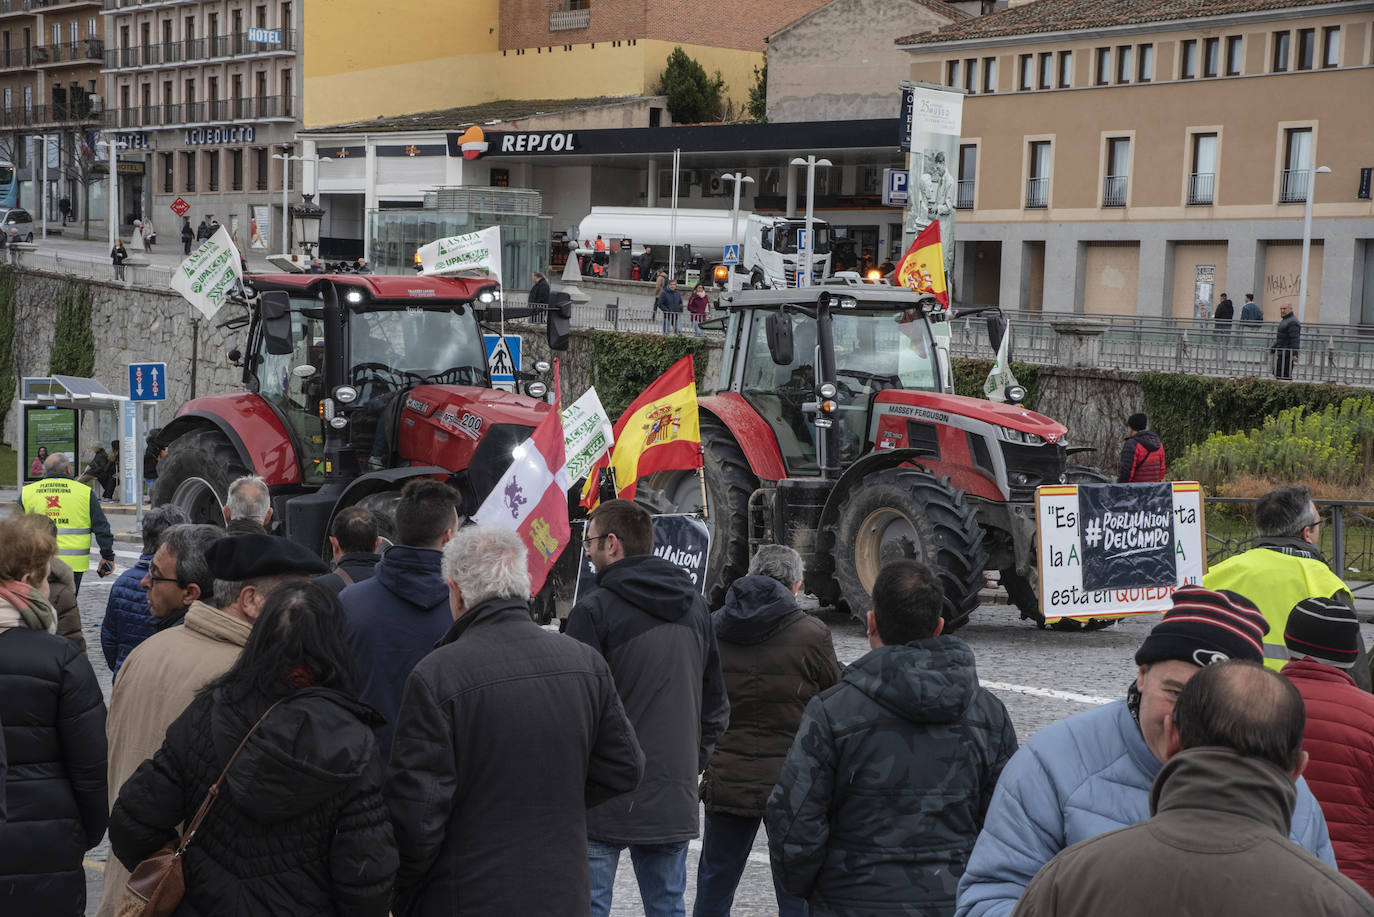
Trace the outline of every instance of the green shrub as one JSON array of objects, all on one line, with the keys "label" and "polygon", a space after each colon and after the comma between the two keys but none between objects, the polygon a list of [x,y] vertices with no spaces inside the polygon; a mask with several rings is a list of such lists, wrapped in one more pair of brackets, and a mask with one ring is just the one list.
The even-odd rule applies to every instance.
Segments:
[{"label": "green shrub", "polygon": [[710,351],[705,340],[681,335],[663,336],[592,330],[587,333],[592,349],[592,380],[603,406],[612,420],[617,419],[635,398],[666,370],[688,353],[693,354],[696,384],[700,393],[707,366]]},{"label": "green shrub", "polygon": [[719,120],[722,113],[725,83],[718,69],[713,79],[707,76],[705,69],[679,46],[674,48],[667,59],[665,68],[660,78],[657,92],[667,97],[667,106],[674,122],[684,124]]},{"label": "green shrub", "polygon": [[92,298],[89,283],[68,275],[59,296],[53,345],[50,357],[50,373],[83,377],[93,377],[95,348],[92,324]]}]

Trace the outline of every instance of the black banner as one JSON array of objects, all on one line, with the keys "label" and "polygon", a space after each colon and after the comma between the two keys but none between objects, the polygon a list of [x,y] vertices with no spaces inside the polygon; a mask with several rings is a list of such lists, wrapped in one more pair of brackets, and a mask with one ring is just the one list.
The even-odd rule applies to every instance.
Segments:
[{"label": "black banner", "polygon": [[[653,553],[670,561],[686,571],[699,591],[704,594],[710,543],[710,533],[706,523],[696,516],[688,514],[653,515],[654,541]],[[584,545],[579,561],[579,572],[573,600],[575,604],[578,599],[596,588],[595,571],[586,556]]]},{"label": "black banner", "polygon": [[1172,484],[1167,483],[1078,485],[1080,535],[1082,552],[1082,581],[1084,590],[1128,589],[1155,586],[1174,586],[1177,582]]}]

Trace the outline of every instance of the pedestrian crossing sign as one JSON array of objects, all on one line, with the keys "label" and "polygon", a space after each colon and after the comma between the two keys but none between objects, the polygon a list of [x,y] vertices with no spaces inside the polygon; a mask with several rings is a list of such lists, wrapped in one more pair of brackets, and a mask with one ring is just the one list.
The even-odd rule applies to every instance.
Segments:
[{"label": "pedestrian crossing sign", "polygon": [[515,335],[484,334],[484,342],[491,381],[494,387],[514,390],[515,373],[521,369],[522,337]]},{"label": "pedestrian crossing sign", "polygon": [[733,266],[739,264],[739,244],[728,244],[724,246],[724,252],[722,260],[722,265]]}]

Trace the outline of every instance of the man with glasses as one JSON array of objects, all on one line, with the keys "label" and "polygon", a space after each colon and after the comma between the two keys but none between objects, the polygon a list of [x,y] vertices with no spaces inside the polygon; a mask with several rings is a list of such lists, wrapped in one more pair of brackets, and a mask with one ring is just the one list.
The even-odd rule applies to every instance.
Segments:
[{"label": "man with glasses", "polygon": [[[1303,600],[1314,597],[1331,598],[1353,608],[1353,595],[1343,581],[1333,572],[1319,547],[1323,523],[1309,488],[1295,485],[1279,488],[1259,498],[1254,518],[1258,534],[1252,549],[1218,563],[1204,576],[1203,584],[1207,589],[1231,591],[1247,598],[1263,613],[1270,626],[1263,645],[1266,666],[1278,672],[1290,658],[1284,639],[1285,626],[1292,609]],[[1366,691],[1370,687],[1368,667],[1359,663],[1355,668],[1356,679]]]}]

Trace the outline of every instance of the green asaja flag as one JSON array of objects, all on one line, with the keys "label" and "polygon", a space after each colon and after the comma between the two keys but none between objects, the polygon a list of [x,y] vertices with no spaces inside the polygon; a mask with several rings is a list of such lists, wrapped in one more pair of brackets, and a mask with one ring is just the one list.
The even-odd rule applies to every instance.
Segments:
[{"label": "green asaja flag", "polygon": [[173,273],[169,286],[194,306],[208,319],[213,318],[230,293],[238,289],[242,281],[241,257],[226,229],[222,225],[219,230],[194,251]]},{"label": "green asaja flag", "polygon": [[485,274],[500,282],[501,276],[501,244],[499,227],[491,227],[477,231],[434,241],[423,246],[418,250],[422,275],[444,275],[464,273]]},{"label": "green asaja flag", "polygon": [[1005,328],[998,349],[996,360],[984,383],[984,394],[990,401],[1007,402],[1006,392],[1009,386],[1019,385],[1010,368],[1009,351],[1009,343],[1011,335],[1011,326],[1009,321]]}]

